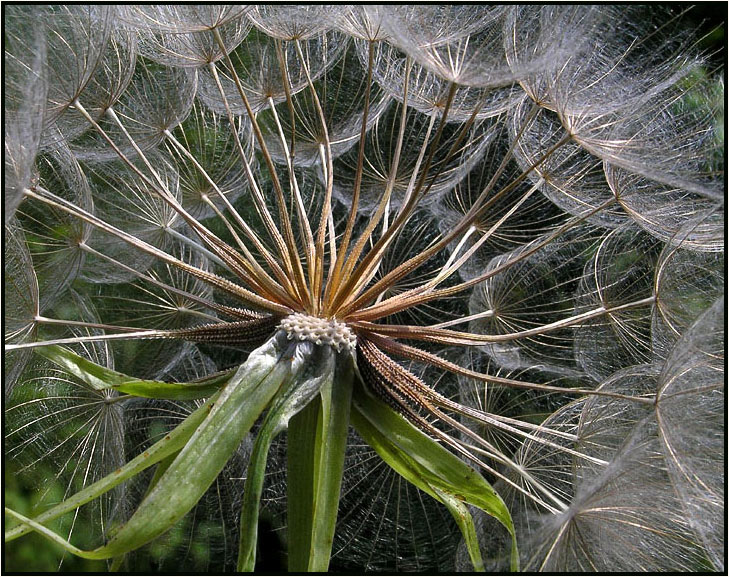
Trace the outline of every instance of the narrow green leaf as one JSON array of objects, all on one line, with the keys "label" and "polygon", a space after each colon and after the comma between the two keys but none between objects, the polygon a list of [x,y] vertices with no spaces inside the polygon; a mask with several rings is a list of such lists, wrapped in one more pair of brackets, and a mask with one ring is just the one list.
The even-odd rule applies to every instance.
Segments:
[{"label": "narrow green leaf", "polygon": [[281,385],[291,375],[295,346],[281,340],[278,335],[253,352],[222,391],[217,402],[195,433],[130,519],[106,544],[94,552],[105,557],[117,555],[140,547],[169,529],[193,507],[212,483]]},{"label": "narrow green leaf", "polygon": [[59,545],[65,550],[77,556],[89,559],[98,559],[93,552],[79,549],[56,533],[33,520],[26,517],[6,507],[5,508],[5,513],[44,536],[49,540]]},{"label": "narrow green leaf", "polygon": [[145,496],[148,495],[157,484],[162,476],[167,470],[171,465],[177,457],[180,451],[169,455],[159,462],[156,468],[153,476],[148,486],[146,491]]},{"label": "narrow green leaf", "polygon": [[[175,459],[179,453],[178,451],[167,456],[158,463],[153,476],[150,481],[144,496],[148,495],[150,491],[154,488],[161,477]],[[109,573],[114,573],[119,572],[127,554],[125,553],[110,559]]]},{"label": "narrow green leaf", "polygon": [[[132,477],[149,467],[177,453],[184,446],[207,415],[217,399],[216,394],[205,404],[192,413],[181,423],[161,440],[114,472],[80,491],[54,507],[37,516],[34,521],[41,524],[46,523],[91,501],[112,489],[122,482]],[[20,525],[7,531],[4,536],[6,542],[12,540],[30,532],[32,528],[27,525]]]},{"label": "narrow green leaf", "polygon": [[113,385],[112,388],[122,393],[139,397],[178,400],[194,400],[207,398],[222,388],[235,374],[236,368],[193,381],[184,383],[170,383],[161,381],[139,380],[133,380],[117,385]]},{"label": "narrow green leaf", "polygon": [[99,365],[74,353],[68,349],[57,345],[37,348],[36,353],[53,362],[97,390],[112,389],[128,394],[140,397],[181,400],[189,400],[206,398],[218,391],[234,375],[235,369],[186,383],[170,383],[159,381],[137,379]]},{"label": "narrow green leaf", "polygon": [[276,422],[268,419],[262,426],[257,435],[246,472],[246,477],[241,511],[239,552],[237,568],[238,572],[252,572],[255,568],[258,520],[261,496],[263,487],[268,451],[273,440],[280,431]]},{"label": "narrow green leaf", "polygon": [[311,550],[308,567],[309,571],[323,572],[328,570],[339,507],[339,498],[342,486],[342,475],[344,471],[344,454],[347,447],[347,432],[349,428],[349,415],[352,402],[352,381],[354,373],[351,354],[346,353],[337,353],[335,375],[322,388],[322,396],[321,427],[316,428],[320,433],[317,438],[317,444],[315,452],[317,465],[314,470],[314,501],[313,524],[311,532]]},{"label": "narrow green leaf", "polygon": [[95,389],[102,390],[111,388],[114,384],[118,385],[133,380],[132,378],[97,364],[72,352],[68,349],[57,345],[36,348],[35,353],[53,362]]},{"label": "narrow green leaf", "polygon": [[348,432],[352,392],[353,370],[352,356],[347,353],[337,353],[333,378],[326,382],[322,388],[322,410],[320,414],[322,426],[317,428],[319,432],[315,449],[314,487],[313,520],[311,535],[311,551],[308,563],[308,572],[326,572],[329,566],[338,510]]},{"label": "narrow green leaf", "polygon": [[[411,424],[391,408],[365,391],[359,381],[354,389],[352,423],[363,438],[392,468],[409,481],[436,499],[445,503],[444,496],[478,507],[501,522],[512,535],[511,570],[518,570],[518,554],[514,529],[510,514],[504,502],[487,481],[475,470]],[[471,530],[472,522],[462,517],[463,510],[455,506],[455,501],[450,501],[447,505],[462,530],[473,559],[477,562],[481,554],[476,555],[470,548],[475,545],[475,533],[471,537],[467,533]]]},{"label": "narrow green leaf", "polygon": [[[92,551],[67,550],[86,558],[99,559],[117,556],[140,547],[166,531],[192,508],[212,483],[265,407],[291,372],[296,347],[279,334],[251,353],[245,364],[240,367],[233,378],[220,393],[216,402],[175,459],[140,505],[127,523],[104,545]],[[31,521],[32,528],[48,536],[48,529],[41,531],[37,523]]]},{"label": "narrow green leaf", "polygon": [[473,518],[466,504],[459,499],[445,492],[436,489],[437,496],[449,510],[459,527],[475,571],[480,572],[484,572],[485,570]]},{"label": "narrow green leaf", "polygon": [[109,573],[115,573],[119,572],[124,561],[126,554],[112,558],[109,568]]}]

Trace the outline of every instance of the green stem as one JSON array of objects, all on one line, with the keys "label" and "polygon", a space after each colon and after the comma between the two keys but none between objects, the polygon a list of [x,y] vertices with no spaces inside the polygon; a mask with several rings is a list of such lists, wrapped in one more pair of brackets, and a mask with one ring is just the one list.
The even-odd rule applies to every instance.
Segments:
[{"label": "green stem", "polygon": [[324,572],[328,570],[337,517],[348,432],[352,390],[353,370],[352,356],[347,353],[336,354],[334,376],[322,385],[320,402],[314,404],[295,421],[289,432],[289,443],[288,495],[289,511],[288,527],[289,535],[289,571],[305,571]]},{"label": "green stem", "polygon": [[310,343],[301,343],[297,345],[302,357],[306,358],[309,371],[302,364],[300,372],[291,375],[290,381],[282,388],[274,399],[259,431],[254,445],[247,471],[241,515],[240,542],[237,570],[243,572],[252,572],[255,567],[258,519],[268,452],[274,438],[287,427],[290,419],[310,403],[318,393],[321,386],[333,371],[331,348],[327,347],[315,347]]}]

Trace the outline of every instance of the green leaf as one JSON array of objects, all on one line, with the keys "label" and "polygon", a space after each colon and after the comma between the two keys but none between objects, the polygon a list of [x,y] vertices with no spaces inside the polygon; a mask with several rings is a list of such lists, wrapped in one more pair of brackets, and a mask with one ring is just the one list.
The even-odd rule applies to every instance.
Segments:
[{"label": "green leaf", "polygon": [[98,559],[90,552],[79,549],[56,533],[33,520],[26,517],[6,507],[5,508],[5,513],[44,536],[49,540],[59,545],[65,550],[83,558],[92,559]]},{"label": "green leaf", "polygon": [[289,424],[287,440],[287,522],[288,544],[288,571],[305,571],[308,564],[311,537],[314,494],[313,480],[314,476],[314,458],[321,408],[321,399],[316,399],[292,418]]},{"label": "green leaf", "polygon": [[131,518],[107,544],[94,552],[98,555],[113,556],[138,548],[169,529],[193,507],[212,483],[281,385],[291,374],[295,345],[278,345],[279,338],[275,337],[253,352],[221,392],[218,400],[206,418]]},{"label": "green leaf", "polygon": [[348,353],[338,353],[334,377],[321,388],[322,407],[315,448],[313,519],[311,534],[311,546],[308,564],[308,572],[326,572],[329,566],[338,510],[348,433],[352,391],[353,371],[352,356]]},{"label": "green leaf", "polygon": [[[58,536],[52,539],[74,554],[87,558],[100,559],[117,556],[140,547],[169,529],[193,507],[212,483],[278,389],[291,373],[296,345],[289,344],[278,334],[252,353],[223,390],[203,421],[126,524],[104,545],[92,551],[80,551]],[[24,520],[34,529],[50,538],[49,531],[31,520]]]},{"label": "green leaf", "polygon": [[185,383],[169,383],[161,381],[139,380],[133,380],[117,385],[111,387],[120,392],[139,397],[178,400],[191,400],[204,399],[215,393],[229,381],[235,373],[236,369],[226,371],[197,380]]},{"label": "green leaf", "polygon": [[148,485],[145,495],[145,497],[149,494],[159,481],[162,476],[167,470],[171,465],[177,457],[180,451],[169,455],[159,462],[156,468],[153,476]]},{"label": "green leaf", "polygon": [[223,372],[188,383],[169,383],[161,381],[142,380],[120,373],[97,364],[74,353],[68,349],[57,345],[36,348],[36,353],[53,362],[90,386],[97,390],[112,389],[128,394],[140,397],[163,399],[188,400],[207,398],[219,390],[234,374],[235,369]]},{"label": "green leaf", "polygon": [[439,499],[446,506],[458,525],[475,571],[482,572],[486,571],[484,567],[473,518],[466,504],[458,498],[445,492],[434,489]]},{"label": "green leaf", "polygon": [[[36,517],[34,521],[41,524],[46,523],[89,502],[107,492],[122,482],[130,478],[151,466],[177,453],[187,442],[214,405],[217,399],[216,394],[205,404],[192,413],[181,423],[163,438],[148,449],[111,474],[90,485],[57,505]],[[6,542],[12,540],[30,532],[32,528],[27,525],[20,525],[7,531],[4,537]]]},{"label": "green leaf", "polygon": [[502,523],[512,536],[511,565],[513,570],[518,570],[518,554],[515,534],[511,516],[504,502],[487,481],[475,470],[411,424],[390,407],[367,393],[359,381],[354,388],[352,423],[364,440],[377,451],[381,458],[403,477],[425,492],[446,505],[461,529],[475,567],[481,564],[481,554],[473,549],[478,547],[472,520],[464,503],[476,506]]}]

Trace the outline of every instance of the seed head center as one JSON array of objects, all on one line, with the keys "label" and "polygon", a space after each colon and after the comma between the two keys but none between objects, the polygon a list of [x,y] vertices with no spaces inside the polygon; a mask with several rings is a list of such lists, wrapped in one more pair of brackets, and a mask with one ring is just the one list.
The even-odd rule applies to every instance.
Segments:
[{"label": "seed head center", "polygon": [[339,352],[346,350],[353,351],[356,346],[356,337],[354,333],[347,325],[336,320],[316,317],[300,313],[293,313],[282,320],[279,326],[281,330],[285,331],[289,340],[309,341],[319,345],[330,345]]}]

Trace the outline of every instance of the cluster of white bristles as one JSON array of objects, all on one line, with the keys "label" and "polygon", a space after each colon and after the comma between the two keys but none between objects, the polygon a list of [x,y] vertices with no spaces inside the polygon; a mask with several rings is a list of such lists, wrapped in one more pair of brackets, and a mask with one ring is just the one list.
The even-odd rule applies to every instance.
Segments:
[{"label": "cluster of white bristles", "polygon": [[294,313],[281,320],[279,328],[286,332],[289,340],[309,341],[319,345],[330,345],[339,352],[343,350],[354,350],[356,346],[356,336],[348,326],[334,319],[327,319],[315,317],[300,313]]}]

